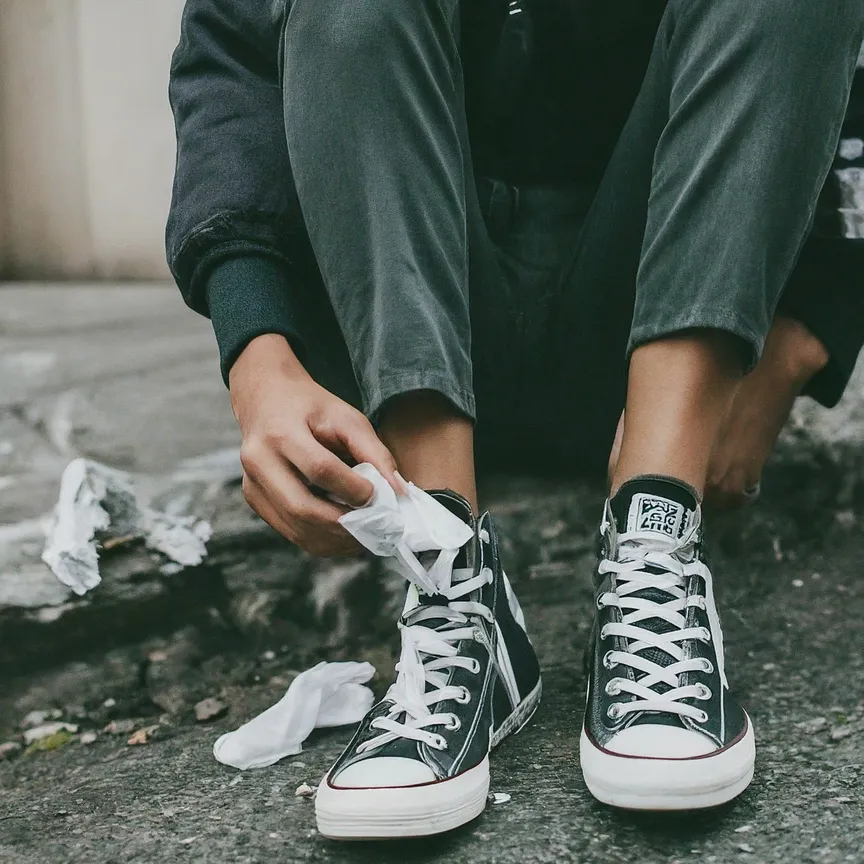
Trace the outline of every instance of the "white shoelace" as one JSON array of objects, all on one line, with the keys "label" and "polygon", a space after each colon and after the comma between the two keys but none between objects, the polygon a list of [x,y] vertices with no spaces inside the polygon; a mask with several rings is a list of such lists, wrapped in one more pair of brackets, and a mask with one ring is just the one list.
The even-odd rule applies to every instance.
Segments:
[{"label": "white shoelace", "polygon": [[[608,695],[629,694],[634,698],[628,702],[613,703],[609,715],[617,720],[629,713],[649,711],[676,714],[704,723],[708,714],[697,707],[682,703],[684,699],[706,700],[711,698],[712,692],[703,684],[681,686],[680,677],[683,673],[713,671],[705,657],[685,659],[683,643],[694,639],[713,643],[722,687],[726,687],[723,636],[714,599],[712,577],[709,569],[702,562],[685,560],[692,554],[698,526],[693,526],[679,541],[672,543],[650,532],[627,532],[618,535],[619,561],[603,560],[598,571],[615,574],[615,590],[601,595],[597,600],[600,607],[617,607],[622,612],[622,622],[604,625],[600,637],[615,636],[627,639],[628,651],[608,651],[603,660],[605,667],[626,666],[643,675],[637,682],[621,677],[612,679],[607,686]],[[686,613],[691,606],[706,611],[710,628],[687,626]],[[637,653],[649,648],[658,649],[674,659],[669,665],[663,666]],[[694,575],[703,577],[706,589],[705,595],[686,596],[688,578]],[[663,633],[655,633],[639,624],[650,619],[661,619],[676,628]],[[669,595],[667,602],[632,596],[648,589]],[[654,688],[664,683],[669,689],[662,693]],[[647,567],[653,567],[663,572],[651,573]]]},{"label": "white shoelace", "polygon": [[[491,569],[485,568],[476,577],[470,569],[454,569],[451,587],[439,593],[449,601],[447,605],[418,605],[406,612],[400,624],[402,643],[400,659],[396,667],[397,678],[384,697],[393,703],[387,714],[372,721],[372,728],[382,730],[382,734],[359,745],[356,752],[362,753],[382,746],[399,738],[413,739],[437,749],[446,749],[446,739],[432,728],[459,729],[459,720],[454,713],[432,713],[439,703],[451,700],[464,704],[470,701],[471,695],[466,688],[447,684],[450,670],[460,667],[476,674],[481,666],[475,659],[459,655],[457,646],[462,640],[477,640],[477,627],[471,616],[477,616],[491,622],[493,618],[491,610],[479,602],[457,600],[492,582],[493,575]],[[416,585],[412,569],[399,567],[400,574]]]},{"label": "white shoelace", "polygon": [[[396,668],[398,676],[384,698],[393,702],[386,715],[374,719],[370,725],[383,733],[358,745],[357,753],[367,752],[399,738],[413,739],[437,749],[446,749],[446,739],[432,727],[458,728],[459,720],[453,713],[432,713],[435,706],[450,699],[466,704],[472,696],[466,688],[447,685],[450,669],[463,668],[475,673],[481,670],[475,659],[458,655],[458,642],[483,636],[476,617],[493,622],[492,611],[477,601],[460,600],[493,581],[493,572],[485,567],[475,576],[472,569],[453,567],[460,550],[474,536],[470,528],[431,496],[409,483],[406,495],[398,496],[371,465],[365,464],[353,469],[373,483],[375,493],[370,503],[341,517],[340,522],[358,541],[375,554],[387,559],[387,566],[410,583],[408,603],[399,626],[402,638],[401,656]],[[420,594],[445,598],[447,604],[420,604]],[[436,549],[436,558],[428,567],[423,564]]]}]

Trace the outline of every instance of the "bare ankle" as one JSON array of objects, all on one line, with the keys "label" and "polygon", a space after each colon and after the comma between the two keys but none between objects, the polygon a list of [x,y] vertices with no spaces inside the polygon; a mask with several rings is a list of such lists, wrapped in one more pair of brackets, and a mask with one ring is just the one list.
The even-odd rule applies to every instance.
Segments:
[{"label": "bare ankle", "polygon": [[473,453],[473,422],[437,391],[421,390],[401,395],[390,400],[383,410],[378,434],[393,454],[404,477],[422,488],[448,488],[466,498],[476,513],[478,508]]},{"label": "bare ankle", "polygon": [[620,453],[611,483],[613,495],[627,479],[644,474],[663,475],[677,479],[696,489],[700,496],[704,493],[710,456],[722,422],[732,402],[743,372],[743,342],[736,336],[718,331],[695,330],[644,345],[636,349],[632,356],[623,434]]}]

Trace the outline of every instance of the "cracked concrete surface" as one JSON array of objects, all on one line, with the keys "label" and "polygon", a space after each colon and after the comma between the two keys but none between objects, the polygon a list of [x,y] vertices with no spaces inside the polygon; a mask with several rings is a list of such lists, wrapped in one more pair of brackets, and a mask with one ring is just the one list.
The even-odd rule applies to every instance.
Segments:
[{"label": "cracked concrete surface", "polygon": [[[210,753],[214,739],[277,699],[296,670],[321,657],[371,659],[379,669],[378,692],[387,685],[395,648],[393,618],[381,613],[336,646],[326,645],[326,617],[299,622],[294,646],[265,640],[254,647],[231,631],[197,631],[102,657],[92,656],[19,685],[2,703],[3,718],[19,718],[37,706],[72,704],[99,736],[89,747],[74,741],[56,752],[35,754],[0,764],[0,858],[15,864],[128,861],[143,862],[387,861],[534,862],[681,862],[864,862],[864,654],[860,632],[864,590],[856,578],[864,553],[860,529],[836,523],[825,543],[797,543],[785,527],[791,515],[776,501],[760,517],[736,517],[719,528],[717,573],[732,684],[754,718],[759,743],[758,774],[752,788],[733,805],[703,814],[675,816],[621,814],[592,802],[578,773],[578,716],[586,693],[580,658],[591,623],[590,555],[567,557],[566,546],[580,550],[599,499],[596,491],[565,492],[526,481],[510,481],[493,495],[508,542],[508,562],[542,658],[545,698],[532,726],[500,748],[493,762],[493,790],[513,797],[454,835],[421,843],[342,846],[316,836],[311,801],[293,796],[300,783],[316,783],[351,734],[349,729],[314,735],[302,754],[265,770],[240,774],[217,764]],[[190,713],[193,700],[216,694],[231,707],[228,715],[209,726],[194,725]],[[120,712],[136,719],[121,737],[104,731],[104,699],[114,699]],[[161,722],[166,732],[142,748],[125,744],[130,730]],[[258,567],[278,573],[285,561],[278,552],[258,561]],[[541,531],[550,524],[564,524],[551,550]],[[331,603],[355,606],[356,593],[336,592]],[[375,574],[366,573],[359,588],[376,595]]]},{"label": "cracked concrete surface", "polygon": [[[293,793],[302,782],[316,783],[351,733],[346,729],[314,735],[303,754],[265,770],[240,774],[215,762],[210,751],[215,738],[275,701],[296,673],[320,659],[368,659],[377,666],[379,694],[392,678],[400,590],[373,566],[320,564],[305,560],[244,512],[236,485],[210,488],[220,542],[206,566],[154,580],[155,563],[137,547],[107,557],[105,590],[86,607],[71,609],[26,557],[0,570],[0,600],[27,579],[39,615],[57,614],[54,646],[36,636],[50,622],[20,618],[0,625],[0,744],[20,739],[19,721],[31,710],[55,708],[96,741],[84,745],[80,733],[59,749],[0,760],[0,860],[13,864],[133,862],[407,862],[646,862],[864,862],[864,590],[860,576],[864,554],[864,475],[859,462],[864,389],[860,375],[840,411],[827,413],[803,404],[765,481],[765,498],[755,509],[710,521],[731,682],[754,719],[760,745],[756,781],[739,801],[718,811],[684,816],[626,815],[592,802],[578,773],[578,716],[586,694],[581,658],[592,615],[590,580],[592,539],[603,491],[596,486],[515,478],[488,480],[485,497],[501,524],[506,565],[522,601],[543,663],[546,698],[531,727],[502,746],[494,758],[492,789],[512,796],[455,834],[420,843],[339,845],[316,836],[311,802]],[[0,547],[31,538],[56,495],[59,472],[72,455],[88,456],[146,477],[163,476],[185,460],[238,443],[206,323],[186,313],[171,288],[34,288],[0,288],[0,391]],[[215,695],[229,706],[228,714],[205,726],[194,721],[194,704]],[[145,746],[126,744],[135,729],[159,727]]]}]

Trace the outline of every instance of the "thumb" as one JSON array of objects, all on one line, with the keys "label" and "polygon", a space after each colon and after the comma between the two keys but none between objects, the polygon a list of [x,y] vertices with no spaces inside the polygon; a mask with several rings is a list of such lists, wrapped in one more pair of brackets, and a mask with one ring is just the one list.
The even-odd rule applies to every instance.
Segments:
[{"label": "thumb", "polygon": [[379,439],[370,426],[370,436],[363,435],[346,444],[352,457],[359,463],[369,463],[375,467],[397,494],[405,494],[407,490],[405,480],[399,475],[394,457],[386,446]]},{"label": "thumb", "polygon": [[370,422],[360,413],[348,423],[342,425],[334,432],[338,443],[356,463],[369,463],[375,467],[397,494],[405,494],[407,490],[405,482],[398,473],[396,462],[390,451],[379,438]]}]

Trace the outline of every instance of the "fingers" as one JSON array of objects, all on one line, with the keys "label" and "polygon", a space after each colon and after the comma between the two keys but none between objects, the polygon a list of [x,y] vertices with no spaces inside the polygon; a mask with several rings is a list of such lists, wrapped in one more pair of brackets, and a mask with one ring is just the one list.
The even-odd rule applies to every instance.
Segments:
[{"label": "fingers", "polygon": [[[312,429],[316,439],[328,447],[343,450],[357,463],[371,463],[398,494],[406,492],[404,480],[398,475],[395,459],[383,443],[366,417],[355,410],[348,416],[344,417],[337,423],[315,425]],[[364,499],[358,501],[343,499],[355,506],[362,506],[367,503],[372,493],[371,483],[366,485],[370,488]]]},{"label": "fingers", "polygon": [[314,557],[326,558],[356,555],[362,551],[360,545],[338,525],[331,529],[302,522],[286,520],[268,498],[264,490],[246,475],[243,482],[244,493],[251,508],[267,523],[290,541]]},{"label": "fingers", "polygon": [[731,470],[726,473],[710,478],[706,486],[706,502],[715,509],[730,510],[738,509],[752,503],[758,498],[760,485],[759,481],[752,482],[749,472]]},{"label": "fingers", "polygon": [[282,535],[311,554],[321,557],[348,554],[360,548],[337,521],[346,510],[312,493],[299,474],[277,450],[252,443],[245,444],[240,457],[244,468],[243,486],[247,501],[256,513]]},{"label": "fingers", "polygon": [[244,474],[242,480],[242,487],[245,500],[254,512],[281,535],[293,543],[297,543],[298,535],[293,524],[282,517],[276,509],[269,501],[262,487],[254,481],[249,474]]},{"label": "fingers", "polygon": [[243,434],[241,460],[244,471],[244,490],[251,507],[272,527],[310,553],[321,555],[346,554],[359,547],[337,521],[349,508],[365,506],[375,492],[372,484],[349,467],[355,460],[372,462],[395,487],[395,462],[361,413],[314,382],[289,350],[286,355],[284,340],[267,340],[261,336],[244,351],[245,362],[233,364],[231,380],[232,404]]},{"label": "fingers", "polygon": [[368,503],[374,492],[373,484],[355,472],[341,459],[310,435],[308,440],[293,447],[291,460],[296,468],[310,484],[324,490],[346,505],[353,507],[361,507]]}]

